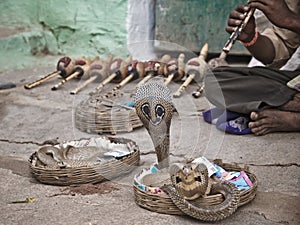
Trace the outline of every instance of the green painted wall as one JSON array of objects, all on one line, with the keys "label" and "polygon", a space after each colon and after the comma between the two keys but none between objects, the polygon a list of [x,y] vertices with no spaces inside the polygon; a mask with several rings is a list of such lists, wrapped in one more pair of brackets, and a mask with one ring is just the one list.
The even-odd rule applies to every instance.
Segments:
[{"label": "green painted wall", "polygon": [[0,0],[0,64],[1,70],[10,68],[14,65],[17,67],[23,67],[31,64],[37,62],[45,63],[40,56],[45,55],[49,56],[54,55],[68,55],[75,57],[84,55],[90,57],[97,55],[101,55],[126,44],[126,24],[127,0],[25,0]]},{"label": "green painted wall", "polygon": [[[198,52],[206,41],[209,45],[209,52],[219,53],[230,35],[225,30],[229,14],[237,5],[246,3],[246,0],[174,0],[170,1],[162,0],[157,0],[156,11],[156,39],[172,42],[174,42],[191,50],[197,52]],[[247,50],[237,42],[230,53],[243,53],[248,54]]]}]

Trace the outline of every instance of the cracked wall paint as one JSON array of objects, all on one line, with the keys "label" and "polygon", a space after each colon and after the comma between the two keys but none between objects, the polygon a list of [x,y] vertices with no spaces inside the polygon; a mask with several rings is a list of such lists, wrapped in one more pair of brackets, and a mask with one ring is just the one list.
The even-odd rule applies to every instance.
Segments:
[{"label": "cracked wall paint", "polygon": [[84,55],[90,57],[97,55],[101,55],[114,49],[126,44],[126,26],[127,0],[67,0],[63,1],[55,0],[26,0],[22,1],[14,0],[2,0],[0,3],[0,32],[3,32],[3,28],[13,30],[13,34],[0,39],[0,51],[6,51],[6,59],[2,60],[2,56],[0,56],[1,68],[9,67],[13,62],[8,60],[7,56],[18,60],[25,64],[27,59],[33,56],[41,55],[50,53],[56,55],[69,55],[74,57],[78,57]]}]

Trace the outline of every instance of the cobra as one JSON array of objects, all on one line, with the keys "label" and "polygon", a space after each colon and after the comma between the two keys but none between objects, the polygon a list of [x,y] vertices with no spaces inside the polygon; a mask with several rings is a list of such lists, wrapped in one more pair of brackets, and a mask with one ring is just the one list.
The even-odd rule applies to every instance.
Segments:
[{"label": "cobra", "polygon": [[162,78],[156,77],[150,80],[139,88],[136,93],[135,98],[135,106],[137,114],[141,120],[143,124],[147,130],[152,140],[155,150],[157,157],[158,165],[159,169],[169,167],[169,158],[170,136],[170,128],[173,112],[175,108],[172,102],[171,94],[169,90],[163,83]]},{"label": "cobra", "polygon": [[[160,188],[167,193],[175,205],[186,214],[198,219],[205,221],[215,221],[223,219],[231,215],[237,209],[239,201],[239,192],[234,185],[226,182],[221,182],[213,183],[209,177],[207,169],[204,164],[173,164],[169,169],[171,180],[171,184],[166,184]],[[175,108],[172,102],[172,98],[168,89],[159,78],[153,78],[138,89],[135,98],[135,106],[137,114],[150,135],[155,148],[159,169],[169,167],[170,130],[172,116]],[[212,206],[202,206],[196,202],[202,197],[209,194],[216,194],[221,193],[225,199],[220,204]]]}]

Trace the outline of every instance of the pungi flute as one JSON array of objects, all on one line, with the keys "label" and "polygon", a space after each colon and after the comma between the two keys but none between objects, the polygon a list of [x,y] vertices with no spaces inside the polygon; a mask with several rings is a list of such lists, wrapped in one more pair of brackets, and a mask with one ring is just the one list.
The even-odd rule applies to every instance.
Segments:
[{"label": "pungi flute", "polygon": [[164,83],[166,85],[168,85],[173,79],[173,81],[177,81],[181,80],[184,76],[185,74],[184,70],[185,66],[184,62],[185,56],[182,52],[178,57],[177,59],[173,59],[171,60],[165,65],[164,70],[164,75],[168,77],[166,79]]},{"label": "pungi flute", "polygon": [[144,64],[143,62],[139,62],[136,60],[134,60],[131,64],[127,66],[126,74],[127,76],[115,87],[109,92],[103,96],[107,98],[109,97],[109,94],[111,94],[114,96],[116,95],[119,90],[132,80],[134,80],[140,78],[144,76]]},{"label": "pungi flute", "polygon": [[27,89],[30,89],[40,85],[45,82],[59,75],[63,78],[64,78],[70,75],[72,72],[74,68],[74,60],[73,60],[69,57],[65,56],[65,57],[60,58],[57,64],[56,69],[58,69],[54,72],[47,75],[40,79],[28,84],[27,84],[23,86]]},{"label": "pungi flute", "polygon": [[170,61],[171,57],[170,55],[166,54],[164,55],[163,55],[161,59],[157,60],[152,60],[145,62],[144,63],[144,78],[136,85],[136,89],[137,89],[142,85],[155,76],[160,75],[162,75],[164,72],[164,68],[167,62],[168,63]]},{"label": "pungi flute", "polygon": [[97,57],[96,57],[92,60],[86,59],[88,58],[83,57],[82,59],[76,60],[75,59],[75,64],[74,68],[73,73],[66,77],[60,82],[51,88],[53,91],[58,89],[62,86],[67,82],[71,80],[72,79],[77,78],[83,76],[88,72],[90,65],[93,61],[97,59]]},{"label": "pungi flute", "polygon": [[132,59],[132,56],[128,56],[126,60],[123,60],[119,58],[114,59],[110,64],[110,68],[108,73],[111,74],[97,86],[95,90],[94,90],[89,94],[94,94],[100,92],[103,87],[107,84],[111,82],[115,82],[116,83],[120,82],[125,78],[126,74],[127,67],[130,63]]},{"label": "pungi flute", "polygon": [[241,24],[235,28],[234,32],[232,32],[229,38],[225,44],[219,57],[217,58],[211,59],[208,63],[211,68],[214,68],[219,66],[228,65],[228,64],[225,60],[229,52],[233,46],[238,37],[242,31],[246,26],[249,20],[253,14],[255,10],[254,8],[250,8],[250,10],[249,11],[245,13],[245,17]]},{"label": "pungi flute", "polygon": [[[177,98],[181,96],[181,95],[185,90],[188,85],[193,81],[198,74],[200,79],[202,76],[203,78],[205,69],[200,67],[207,67],[206,63],[204,63],[208,53],[208,44],[206,43],[202,48],[200,52],[199,57],[191,59],[186,63],[186,67],[185,72],[187,77],[185,81],[184,82],[173,95],[173,97]],[[198,69],[197,67],[198,64]]]},{"label": "pungi flute", "polygon": [[98,59],[91,64],[88,72],[89,74],[89,78],[76,88],[69,93],[72,94],[76,94],[80,91],[85,87],[91,83],[97,80],[102,80],[108,77],[108,68],[112,59],[112,56],[110,56],[106,61],[104,60]]}]

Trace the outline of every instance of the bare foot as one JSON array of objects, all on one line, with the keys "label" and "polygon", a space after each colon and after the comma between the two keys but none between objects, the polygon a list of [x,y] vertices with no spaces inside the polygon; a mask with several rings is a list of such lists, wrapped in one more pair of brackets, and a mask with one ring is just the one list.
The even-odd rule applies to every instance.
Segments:
[{"label": "bare foot", "polygon": [[254,122],[249,122],[249,128],[250,126],[252,132],[256,135],[264,135],[268,133],[284,131],[300,131],[300,113],[284,111],[282,111],[275,109],[266,109],[259,112],[252,112],[250,116],[253,121]]}]

